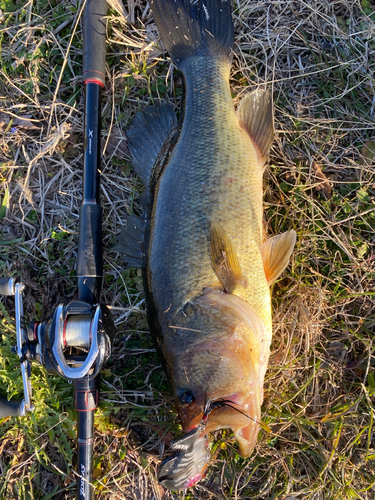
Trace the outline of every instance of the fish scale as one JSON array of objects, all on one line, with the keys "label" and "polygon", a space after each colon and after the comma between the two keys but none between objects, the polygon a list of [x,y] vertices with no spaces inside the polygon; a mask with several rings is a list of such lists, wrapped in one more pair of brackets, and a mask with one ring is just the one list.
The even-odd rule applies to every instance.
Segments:
[{"label": "fish scale", "polygon": [[[246,300],[251,300],[261,314],[270,315],[269,305],[262,296],[269,295],[269,287],[265,277],[260,253],[262,218],[262,176],[255,150],[247,133],[239,126],[231,97],[228,83],[230,66],[228,62],[214,61],[201,58],[192,62],[183,69],[186,74],[186,106],[182,132],[177,145],[156,189],[155,208],[152,219],[152,228],[149,251],[154,294],[165,312],[171,302],[174,306],[161,321],[166,322],[195,294],[201,292],[203,288],[218,285],[219,281],[211,267],[209,247],[209,233],[212,220],[221,223],[233,242],[239,256],[242,271],[249,279],[249,286],[245,289],[240,288],[235,292]],[[258,293],[260,287],[266,290],[266,294]],[[167,254],[164,248],[170,248]]]}]

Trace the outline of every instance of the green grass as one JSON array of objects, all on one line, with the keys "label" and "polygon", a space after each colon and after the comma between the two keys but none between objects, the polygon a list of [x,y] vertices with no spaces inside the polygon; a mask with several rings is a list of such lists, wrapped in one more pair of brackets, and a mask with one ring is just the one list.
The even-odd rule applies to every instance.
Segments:
[{"label": "green grass", "polygon": [[[102,199],[104,210],[105,283],[102,300],[110,305],[118,328],[112,355],[102,371],[102,399],[96,417],[94,485],[97,499],[301,499],[311,500],[372,499],[375,493],[374,397],[375,387],[373,348],[375,312],[374,96],[375,4],[367,0],[323,2],[290,0],[266,2],[246,0],[234,3],[235,43],[231,85],[235,104],[258,84],[268,81],[274,91],[276,135],[264,184],[265,220],[270,235],[294,228],[298,236],[292,263],[273,288],[274,334],[270,363],[266,378],[262,428],[254,454],[246,461],[239,456],[235,439],[229,430],[216,433],[211,447],[217,454],[205,480],[186,493],[170,494],[156,484],[156,471],[172,436],[181,432],[168,383],[148,334],[140,270],[126,269],[111,249],[128,213],[139,210],[140,182],[134,176],[125,141],[121,141],[134,113],[148,103],[166,99],[179,107],[182,93],[181,78],[157,43],[157,33],[145,1],[124,3],[128,19],[110,9],[107,42],[107,83],[103,98],[102,128],[105,153],[102,163]],[[82,2],[45,0],[27,2],[0,1],[0,200],[1,276],[20,275],[26,285],[25,308],[28,319],[47,319],[62,298],[75,296],[75,265],[81,185],[83,98],[81,82],[82,33],[79,20]],[[23,419],[8,418],[0,421],[0,499],[66,499],[75,497],[75,423],[71,386],[60,378],[47,375],[41,367],[33,366],[33,399],[37,410]],[[0,392],[9,397],[21,397],[22,387],[17,358],[9,352],[15,342],[12,298],[0,301]]]}]

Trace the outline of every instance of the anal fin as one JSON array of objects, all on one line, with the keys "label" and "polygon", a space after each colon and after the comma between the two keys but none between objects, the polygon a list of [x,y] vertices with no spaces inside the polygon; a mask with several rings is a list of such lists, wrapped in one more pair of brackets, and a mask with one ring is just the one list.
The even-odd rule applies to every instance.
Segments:
[{"label": "anal fin", "polygon": [[123,254],[123,260],[127,263],[128,267],[144,267],[146,263],[146,258],[144,246],[144,241],[147,223],[147,222],[140,217],[134,214],[132,214],[127,220],[127,224],[125,227],[117,237],[117,242],[113,250]]},{"label": "anal fin", "polygon": [[241,127],[245,129],[249,135],[256,149],[259,162],[262,166],[266,163],[271,146],[274,134],[273,115],[273,104],[271,94],[266,90],[257,89],[243,98],[237,111],[237,116]]},{"label": "anal fin", "polygon": [[261,251],[263,259],[265,273],[269,284],[272,285],[286,268],[295,245],[296,239],[296,233],[293,229],[284,233],[272,237],[266,240],[261,247]]}]

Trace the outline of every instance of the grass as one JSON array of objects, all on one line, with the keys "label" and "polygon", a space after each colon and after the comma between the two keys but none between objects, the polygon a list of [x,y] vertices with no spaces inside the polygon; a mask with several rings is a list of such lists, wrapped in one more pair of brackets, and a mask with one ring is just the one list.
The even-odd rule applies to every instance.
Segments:
[{"label": "grass", "polygon": [[[257,85],[268,81],[274,90],[276,135],[265,180],[265,218],[270,235],[294,228],[299,236],[291,265],[273,288],[274,330],[272,354],[266,378],[262,429],[254,455],[245,461],[238,455],[236,442],[229,431],[218,432],[213,447],[219,452],[205,480],[184,494],[167,493],[156,483],[156,470],[172,435],[179,431],[179,424],[172,402],[170,389],[148,334],[140,270],[126,269],[111,249],[128,213],[139,208],[139,183],[133,173],[124,135],[133,114],[151,101],[167,100],[179,106],[182,92],[182,80],[157,42],[158,36],[146,1],[128,1],[122,14],[110,7],[107,43],[107,83],[103,98],[102,127],[103,131],[102,198],[104,209],[105,283],[102,300],[111,306],[117,328],[113,354],[103,371],[102,398],[96,418],[94,485],[97,499],[308,499],[373,499],[375,494],[375,447],[373,430],[375,385],[373,348],[375,275],[374,133],[375,5],[373,0],[338,0],[327,2],[311,0],[234,1],[235,43],[231,83],[235,104]],[[81,81],[82,37],[80,19],[82,2],[46,0],[22,2],[2,0],[0,22],[0,196],[1,275],[20,275],[26,285],[25,308],[28,318],[47,319],[62,298],[75,296],[75,265],[81,184],[83,99]],[[32,379],[36,412],[23,419],[5,419],[0,422],[0,499],[66,499],[75,497],[75,428],[71,386],[34,365]],[[16,357],[9,352],[14,336],[12,299],[1,301],[0,390],[9,397],[19,397],[22,386]]]}]

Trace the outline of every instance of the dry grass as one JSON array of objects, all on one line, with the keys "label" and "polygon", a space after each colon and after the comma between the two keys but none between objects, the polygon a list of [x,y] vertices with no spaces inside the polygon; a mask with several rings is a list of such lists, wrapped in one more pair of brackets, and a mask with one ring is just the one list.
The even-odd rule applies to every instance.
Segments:
[{"label": "dry grass", "polygon": [[[231,498],[236,499],[373,499],[375,494],[373,417],[375,388],[373,347],[375,275],[374,133],[375,4],[366,0],[238,0],[234,2],[235,44],[231,82],[236,104],[253,87],[266,81],[274,90],[276,137],[265,182],[265,216],[271,235],[294,227],[299,238],[291,267],[274,287],[274,343],[266,382],[263,415],[270,432],[263,431],[252,458],[241,460],[231,433],[218,433],[215,446],[221,449],[205,480],[187,494],[170,494],[156,484],[156,469],[172,433],[179,429],[169,389],[148,335],[140,272],[126,269],[111,249],[127,215],[138,206],[140,184],[132,174],[124,134],[136,109],[161,98],[179,106],[182,81],[163,51],[147,4],[142,0],[129,0],[121,14],[112,9],[109,17],[107,84],[103,99],[103,135],[102,192],[106,279],[102,299],[112,307],[118,331],[112,358],[104,370],[102,403],[97,420],[95,479],[97,499]],[[27,286],[26,310],[29,317],[48,318],[61,298],[75,296],[74,272],[81,191],[82,140],[81,37],[81,2],[29,1],[12,13],[4,11],[20,5],[6,0],[1,5],[0,118],[0,174],[4,209],[0,222],[2,254],[1,275],[20,275]],[[58,378],[46,377],[42,369],[34,369],[36,414],[23,421],[7,420],[1,423],[0,498],[74,498],[74,428],[70,387]],[[3,307],[0,379],[2,393],[17,394],[22,386],[9,353],[8,333],[11,321]],[[10,299],[3,304],[12,312]]]}]

